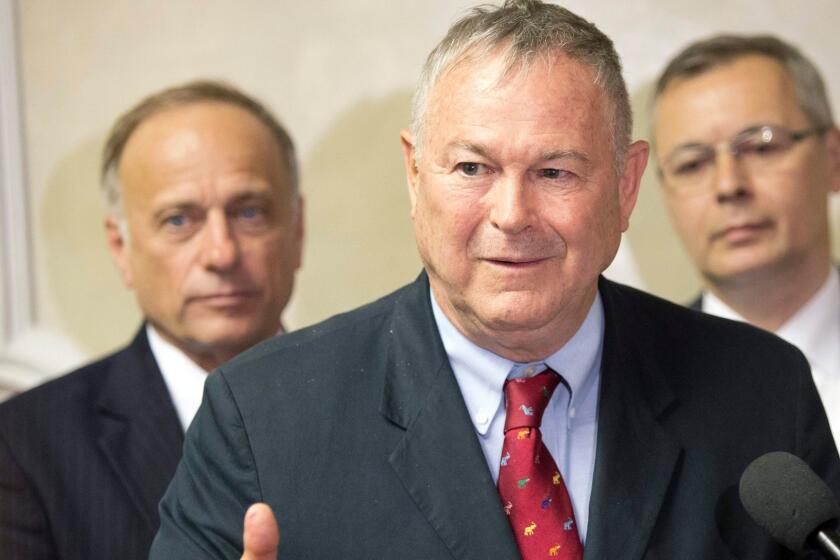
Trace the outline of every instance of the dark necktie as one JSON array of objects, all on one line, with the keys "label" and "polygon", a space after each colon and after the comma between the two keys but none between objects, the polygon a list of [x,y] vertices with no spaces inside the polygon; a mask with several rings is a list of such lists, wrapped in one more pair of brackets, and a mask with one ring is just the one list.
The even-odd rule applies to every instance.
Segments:
[{"label": "dark necktie", "polygon": [[523,560],[549,559],[564,560],[581,560],[583,554],[569,494],[553,459],[543,443],[539,428],[545,408],[560,378],[551,369],[532,377],[510,380],[505,383],[506,414],[505,431],[498,482],[499,491],[505,512],[508,516]]}]

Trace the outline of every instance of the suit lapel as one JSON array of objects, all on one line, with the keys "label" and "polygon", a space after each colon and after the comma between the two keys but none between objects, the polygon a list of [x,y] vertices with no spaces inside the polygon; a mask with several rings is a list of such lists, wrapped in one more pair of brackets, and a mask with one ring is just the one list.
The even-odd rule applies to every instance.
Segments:
[{"label": "suit lapel", "polygon": [[590,520],[584,559],[621,558],[625,560],[641,560],[647,546],[681,452],[681,447],[656,420],[676,402],[666,379],[656,362],[656,355],[649,340],[637,334],[645,330],[629,323],[635,310],[621,308],[621,295],[611,283],[603,280],[600,285],[606,316],[596,460],[590,508]]},{"label": "suit lapel", "polygon": [[456,559],[517,559],[519,555],[477,437],[435,325],[428,297],[428,283],[424,273],[396,304],[392,327],[393,336],[381,409],[384,416],[406,430],[404,437],[393,451],[389,459],[394,470],[418,508]]},{"label": "suit lapel", "polygon": [[159,523],[157,505],[175,471],[180,456],[183,439],[182,429],[162,377],[149,347],[144,327],[129,347],[115,359],[107,381],[101,389],[97,403],[98,445],[118,482],[122,486],[140,514],[154,531]]}]

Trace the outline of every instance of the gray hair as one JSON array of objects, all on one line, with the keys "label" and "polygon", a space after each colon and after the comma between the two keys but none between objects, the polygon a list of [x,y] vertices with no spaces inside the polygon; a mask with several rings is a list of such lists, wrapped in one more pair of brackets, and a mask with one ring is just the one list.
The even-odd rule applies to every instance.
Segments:
[{"label": "gray hair", "polygon": [[223,82],[208,80],[197,80],[160,91],[147,97],[127,112],[117,119],[110,132],[104,148],[101,172],[101,183],[107,209],[109,213],[121,216],[121,188],[118,178],[118,169],[125,146],[133,133],[145,120],[165,110],[201,102],[214,102],[225,103],[246,110],[267,127],[278,146],[287,166],[290,182],[290,194],[296,201],[298,189],[298,169],[294,145],[287,131],[264,105],[232,86]]},{"label": "gray hair", "polygon": [[616,171],[620,169],[629,144],[632,130],[632,113],[626,86],[622,76],[620,59],[611,40],[593,24],[562,7],[537,0],[506,0],[502,6],[482,5],[472,9],[470,13],[452,26],[444,38],[428,56],[412,101],[411,131],[415,139],[416,159],[420,160],[423,143],[424,128],[430,92],[440,78],[458,63],[469,57],[479,58],[501,48],[504,57],[506,73],[517,67],[527,69],[537,55],[549,55],[560,52],[592,68],[595,74],[595,83],[601,87],[611,103],[610,125],[613,130],[613,147]]},{"label": "gray hair", "polygon": [[833,123],[832,111],[823,79],[814,64],[795,47],[777,37],[769,35],[743,35],[721,34],[692,43],[684,49],[670,61],[657,81],[653,102],[656,104],[668,85],[676,79],[693,77],[731,62],[738,58],[749,55],[759,55],[768,57],[780,63],[792,79],[801,109],[815,127],[831,127]]}]

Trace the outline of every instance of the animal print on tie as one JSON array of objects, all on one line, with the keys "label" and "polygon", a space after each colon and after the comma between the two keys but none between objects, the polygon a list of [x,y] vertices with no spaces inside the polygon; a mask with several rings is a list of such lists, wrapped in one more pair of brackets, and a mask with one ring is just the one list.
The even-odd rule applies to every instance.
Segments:
[{"label": "animal print on tie", "polygon": [[506,414],[505,433],[498,485],[504,511],[508,516],[523,560],[551,559],[562,560],[582,560],[583,553],[568,492],[554,461],[543,442],[539,428],[545,408],[559,380],[559,376],[550,369],[533,377],[510,380],[505,383]]}]

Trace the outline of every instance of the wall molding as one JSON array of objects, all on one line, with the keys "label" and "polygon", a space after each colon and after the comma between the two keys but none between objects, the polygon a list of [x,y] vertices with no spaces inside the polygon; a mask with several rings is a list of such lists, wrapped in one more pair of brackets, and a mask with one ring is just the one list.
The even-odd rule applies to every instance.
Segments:
[{"label": "wall molding", "polygon": [[34,275],[31,256],[30,219],[26,185],[22,119],[22,105],[20,101],[20,82],[18,76],[18,62],[16,20],[14,0],[0,0],[0,173],[2,225],[3,321],[2,331],[3,339],[7,341],[31,327],[35,320]]},{"label": "wall molding", "polygon": [[21,351],[21,339],[30,338],[36,322],[35,287],[35,272],[32,259],[31,224],[25,168],[25,159],[20,80],[18,71],[19,63],[16,8],[14,0],[0,0],[0,394],[4,395],[24,389],[45,378],[47,372],[27,357],[28,351]]}]

